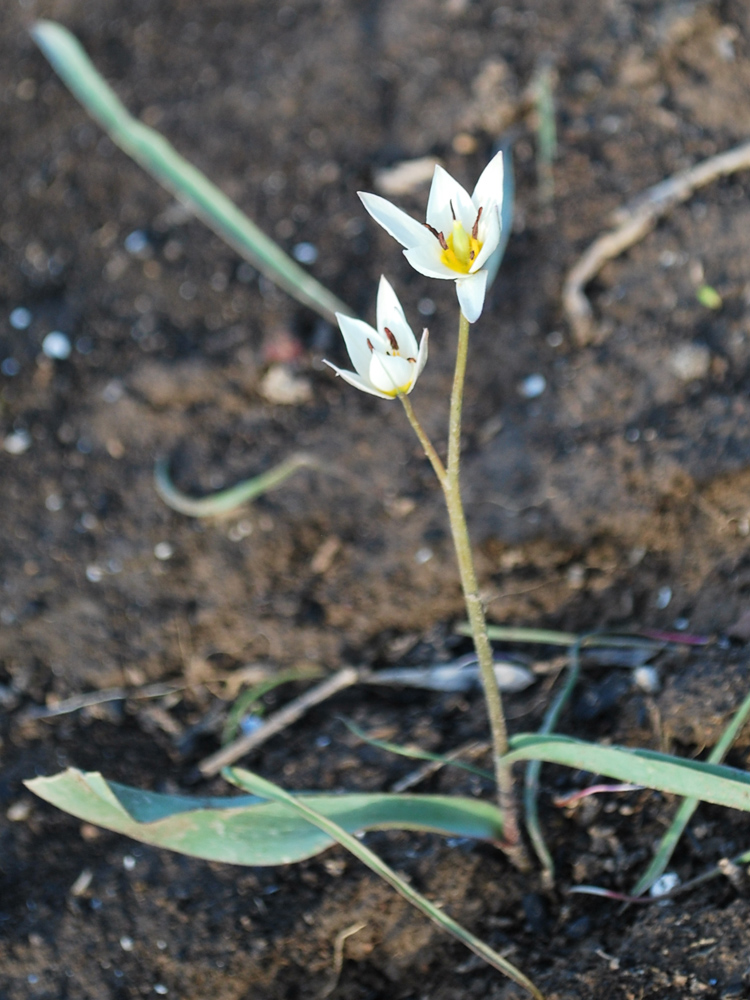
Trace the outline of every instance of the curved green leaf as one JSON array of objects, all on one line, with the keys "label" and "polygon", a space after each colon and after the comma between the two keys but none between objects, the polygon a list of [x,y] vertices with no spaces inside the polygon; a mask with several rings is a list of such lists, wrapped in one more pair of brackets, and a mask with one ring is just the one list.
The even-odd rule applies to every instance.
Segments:
[{"label": "curved green leaf", "polygon": [[93,65],[77,39],[62,26],[52,21],[37,21],[31,30],[32,37],[63,81],[88,112],[107,132],[113,141],[161,184],[191,209],[194,214],[267,277],[299,302],[312,308],[329,321],[335,322],[335,312],[353,315],[348,307],[290,258],[237,207],[225,194],[194,166],[176,152],[164,137],[132,116]]},{"label": "curved green leaf", "polygon": [[[296,810],[280,802],[271,802],[252,796],[198,798],[142,791],[104,779],[98,772],[84,772],[71,768],[54,776],[38,778],[25,782],[28,788],[43,799],[85,821],[128,836],[136,840],[200,858],[250,866],[268,866],[297,862],[313,856],[335,844],[335,839],[302,818]],[[391,829],[416,830],[489,841],[502,840],[501,816],[496,807],[487,802],[452,796],[371,794],[305,794],[298,796],[299,802],[313,804],[316,811],[350,833]],[[237,767],[232,773],[241,779],[245,772]]]},{"label": "curved green leaf", "polygon": [[510,739],[511,752],[502,759],[509,764],[523,760],[539,760],[580,769],[685,797],[694,797],[706,802],[750,812],[750,773],[722,765],[674,757],[649,750],[604,746],[584,742],[569,737],[523,734]]}]

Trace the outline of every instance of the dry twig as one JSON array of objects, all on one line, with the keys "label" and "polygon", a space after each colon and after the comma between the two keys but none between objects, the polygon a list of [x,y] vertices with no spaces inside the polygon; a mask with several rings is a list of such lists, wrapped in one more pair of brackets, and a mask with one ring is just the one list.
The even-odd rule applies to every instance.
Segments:
[{"label": "dry twig", "polygon": [[240,758],[295,722],[311,708],[356,683],[360,678],[359,671],[347,666],[289,703],[282,709],[270,716],[262,726],[253,732],[242,736],[203,760],[198,767],[201,774],[205,777],[216,775],[223,767],[230,765]]},{"label": "dry twig", "polygon": [[719,178],[750,167],[750,141],[724,153],[711,157],[692,167],[679,172],[647,190],[615,213],[616,229],[599,237],[590,245],[570,271],[565,279],[562,296],[563,308],[578,347],[584,346],[592,341],[594,333],[593,309],[583,289],[595,277],[607,261],[613,259],[640,240],[655,227],[658,220],[678,205],[689,199],[696,190]]}]

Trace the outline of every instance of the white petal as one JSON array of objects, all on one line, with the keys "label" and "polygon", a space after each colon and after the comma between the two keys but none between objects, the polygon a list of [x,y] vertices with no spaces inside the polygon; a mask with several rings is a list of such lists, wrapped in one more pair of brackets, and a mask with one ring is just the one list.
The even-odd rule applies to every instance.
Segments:
[{"label": "white petal", "polygon": [[334,370],[337,376],[341,377],[350,384],[364,392],[383,398],[389,399],[393,397],[378,390],[358,374],[341,369],[324,359],[324,363]]},{"label": "white petal", "polygon": [[476,322],[481,314],[484,302],[487,279],[487,270],[481,270],[475,274],[469,275],[456,281],[457,294],[462,313],[470,323]]},{"label": "white petal", "polygon": [[500,221],[497,209],[491,206],[485,222],[483,212],[482,221],[486,223],[483,228],[480,225],[480,235],[483,242],[479,253],[474,261],[470,270],[472,274],[483,267],[488,259],[497,247],[500,239]]},{"label": "white petal", "polygon": [[429,225],[447,236],[453,229],[453,212],[469,233],[476,218],[477,210],[465,189],[449,174],[440,165],[436,165],[427,206],[426,218]]},{"label": "white petal", "polygon": [[425,365],[428,357],[428,349],[429,333],[426,327],[423,331],[416,362],[416,369],[411,387],[409,389],[407,394],[411,392]]},{"label": "white petal", "polygon": [[407,321],[402,307],[392,287],[385,277],[381,275],[377,298],[377,323],[379,332],[383,332],[386,327],[391,330],[397,341],[401,355],[406,357],[415,356],[417,352],[417,341]]},{"label": "white petal", "polygon": [[497,205],[498,209],[502,206],[503,194],[503,178],[504,174],[503,151],[500,151],[492,158],[483,171],[476,185],[472,196],[472,200],[476,207],[484,206],[487,211],[491,204]]},{"label": "white petal", "polygon": [[368,324],[360,320],[340,314],[336,314],[349,356],[356,371],[366,379],[372,353],[367,344],[368,339],[372,342],[374,347],[386,350],[385,338]]},{"label": "white petal", "polygon": [[359,191],[359,196],[366,210],[386,231],[405,247],[410,248],[418,245],[424,241],[425,236],[431,236],[424,226],[387,200],[379,196]]},{"label": "white petal", "polygon": [[402,357],[396,357],[380,354],[373,354],[370,364],[369,380],[372,386],[391,396],[401,392],[407,392],[413,383],[416,369],[416,362],[410,362]]},{"label": "white petal", "polygon": [[404,255],[415,270],[428,277],[443,279],[455,279],[457,273],[442,262],[440,258],[442,251],[439,244],[433,237],[434,247],[417,247],[403,251]]}]

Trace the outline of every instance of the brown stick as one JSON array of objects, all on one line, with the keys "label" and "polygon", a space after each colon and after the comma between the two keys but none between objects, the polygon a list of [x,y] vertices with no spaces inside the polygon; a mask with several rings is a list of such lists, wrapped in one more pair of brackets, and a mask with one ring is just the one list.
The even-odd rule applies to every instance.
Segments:
[{"label": "brown stick", "polygon": [[563,309],[577,346],[585,346],[594,339],[595,328],[592,307],[584,291],[585,287],[598,273],[604,264],[635,244],[654,228],[658,220],[678,205],[688,200],[697,189],[719,178],[750,167],[750,141],[724,153],[711,157],[692,167],[679,172],[645,191],[615,213],[616,229],[597,238],[586,250],[567,275],[563,286],[562,299]]},{"label": "brown stick", "polygon": [[264,724],[254,732],[240,737],[215,753],[204,759],[198,766],[200,772],[205,778],[217,774],[223,767],[231,764],[295,722],[309,709],[357,682],[360,676],[358,671],[350,666],[339,671],[285,706],[284,708],[270,716]]}]

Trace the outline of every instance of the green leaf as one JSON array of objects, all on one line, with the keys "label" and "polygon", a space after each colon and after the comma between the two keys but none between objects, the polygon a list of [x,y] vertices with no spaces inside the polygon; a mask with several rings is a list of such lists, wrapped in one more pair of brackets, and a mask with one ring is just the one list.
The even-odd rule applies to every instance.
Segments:
[{"label": "green leaf", "polygon": [[535,734],[523,734],[510,739],[511,752],[502,759],[509,764],[523,760],[539,760],[580,769],[666,792],[744,811],[750,811],[750,773],[718,764],[678,758],[648,750],[601,746],[561,736],[542,736]]},{"label": "green leaf", "polygon": [[252,791],[286,805],[308,822],[314,824],[346,848],[438,926],[452,935],[480,957],[526,990],[537,1000],[544,1000],[542,995],[532,982],[503,956],[495,951],[450,917],[441,909],[414,889],[378,856],[343,828],[324,815],[317,807],[319,802],[308,797],[294,796],[278,786],[251,772],[227,768],[224,773],[225,777],[247,790]]},{"label": "green leaf", "polygon": [[32,37],[68,88],[117,145],[190,209],[195,215],[268,278],[301,303],[315,310],[327,320],[335,322],[335,311],[353,315],[348,307],[290,258],[241,211],[223,192],[177,152],[161,134],[134,118],[96,69],[75,37],[62,26],[52,21],[37,21],[31,30]]},{"label": "green leaf", "polygon": [[[82,820],[128,836],[136,840],[200,858],[250,866],[269,866],[302,861],[330,847],[336,840],[309,823],[287,805],[250,796],[202,798],[147,792],[106,780],[97,772],[83,772],[71,767],[58,775],[33,779],[25,785],[38,796]],[[488,802],[452,796],[371,794],[305,794],[298,801],[314,804],[315,810],[351,833],[387,829],[416,830],[489,841],[502,840],[502,822],[498,809]],[[232,773],[241,779],[245,772],[237,767]]]}]

